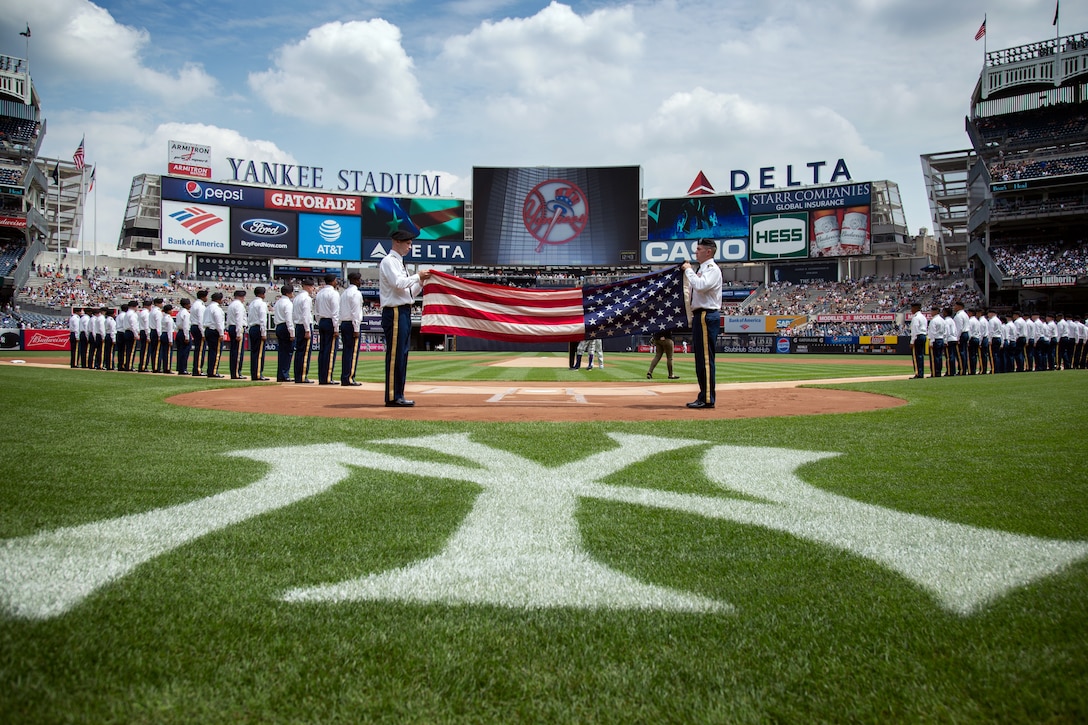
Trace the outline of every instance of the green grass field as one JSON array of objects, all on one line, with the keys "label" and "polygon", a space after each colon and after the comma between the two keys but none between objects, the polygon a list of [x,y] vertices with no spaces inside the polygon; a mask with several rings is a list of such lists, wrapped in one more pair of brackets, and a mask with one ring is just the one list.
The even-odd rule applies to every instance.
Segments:
[{"label": "green grass field", "polygon": [[[179,408],[163,401],[175,393],[222,385],[222,381],[0,365],[0,401],[6,470],[0,488],[0,722],[938,722],[1083,722],[1088,719],[1088,462],[1084,455],[1088,373],[1077,371],[918,381],[892,380],[839,386],[905,398],[910,405],[869,413],[715,421],[694,416],[673,423],[483,424],[295,418]],[[646,355],[613,354],[602,371],[486,366],[496,354],[413,353],[409,380],[645,380]],[[904,374],[910,360],[875,366],[869,358],[721,356],[719,382]],[[381,358],[369,355],[359,366],[359,380],[381,380]],[[694,382],[689,363],[681,362],[679,383]]]}]

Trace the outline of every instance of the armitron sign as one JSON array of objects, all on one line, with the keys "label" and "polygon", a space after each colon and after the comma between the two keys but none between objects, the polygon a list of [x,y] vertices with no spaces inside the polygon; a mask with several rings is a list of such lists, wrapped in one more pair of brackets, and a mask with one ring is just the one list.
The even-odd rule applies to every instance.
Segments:
[{"label": "armitron sign", "polygon": [[210,146],[182,141],[168,141],[168,174],[205,179],[210,179],[212,175],[210,160]]}]

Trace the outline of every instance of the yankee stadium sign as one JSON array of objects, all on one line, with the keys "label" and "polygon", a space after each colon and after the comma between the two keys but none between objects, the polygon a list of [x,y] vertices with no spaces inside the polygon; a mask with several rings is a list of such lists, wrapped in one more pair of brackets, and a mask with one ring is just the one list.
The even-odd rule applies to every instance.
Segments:
[{"label": "yankee stadium sign", "polygon": [[[439,185],[439,175],[434,175],[341,169],[335,175],[335,190],[362,193],[416,196],[440,196]],[[323,167],[294,164],[273,163],[227,157],[234,181],[254,184],[312,189],[323,189],[325,171]]]},{"label": "yankee stadium sign", "polygon": [[[1088,542],[1049,539],[962,524],[862,502],[806,484],[797,471],[839,454],[766,447],[714,445],[698,440],[610,432],[614,447],[553,467],[477,441],[463,432],[373,442],[378,451],[339,443],[271,447],[226,454],[263,464],[264,477],[246,485],[176,505],[9,538],[0,544],[0,609],[6,616],[39,620],[60,616],[145,563],[220,530],[319,495],[348,480],[358,468],[415,478],[419,485],[457,480],[475,485],[480,492],[441,550],[405,565],[373,571],[363,566],[356,576],[329,583],[300,582],[275,594],[281,601],[340,603],[367,601],[477,605],[523,609],[561,608],[729,613],[736,610],[729,601],[637,578],[595,556],[583,546],[579,523],[580,500],[593,499],[772,530],[869,561],[915,584],[945,611],[958,616],[971,616],[994,600],[1088,557]],[[643,482],[626,485],[617,474],[656,455],[697,446],[706,479],[720,491],[718,495],[650,488]],[[428,457],[410,457],[412,449],[431,452]],[[345,552],[345,561],[355,560],[358,552]]]}]

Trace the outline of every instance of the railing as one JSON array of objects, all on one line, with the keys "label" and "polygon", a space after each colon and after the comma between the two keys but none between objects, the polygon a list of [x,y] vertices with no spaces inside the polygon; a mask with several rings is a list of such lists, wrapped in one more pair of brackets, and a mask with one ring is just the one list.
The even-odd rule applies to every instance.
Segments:
[{"label": "railing", "polygon": [[986,53],[981,82],[981,93],[983,100],[997,92],[1018,86],[1045,83],[1058,86],[1073,77],[1088,71],[1088,34],[1083,32],[1052,39]]}]

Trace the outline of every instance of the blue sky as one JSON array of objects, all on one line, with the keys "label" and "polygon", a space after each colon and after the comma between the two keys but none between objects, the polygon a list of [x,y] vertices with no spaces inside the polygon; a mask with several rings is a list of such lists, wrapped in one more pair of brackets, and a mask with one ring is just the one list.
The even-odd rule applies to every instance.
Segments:
[{"label": "blue sky", "polygon": [[[781,184],[788,164],[806,181],[808,162],[845,160],[855,180],[891,179],[901,186],[910,231],[931,226],[918,155],[967,147],[962,121],[982,63],[983,41],[972,40],[986,12],[990,50],[1053,37],[1054,0],[767,0],[763,2],[667,0],[532,2],[510,0],[266,2],[0,0],[0,52],[23,57],[26,43],[18,34],[29,22],[31,69],[49,128],[42,153],[68,158],[85,133],[88,161],[98,165],[97,197],[88,213],[85,240],[97,237],[100,251],[115,247],[132,175],[164,172],[168,140],[210,144],[215,178],[228,178],[227,157],[322,166],[330,189],[338,168],[441,175],[441,194],[470,199],[472,166],[641,165],[645,196],[682,196],[701,169],[720,193],[729,191],[730,171],[773,166]],[[1061,10],[1061,34],[1088,30],[1088,3],[1065,2]]]}]

